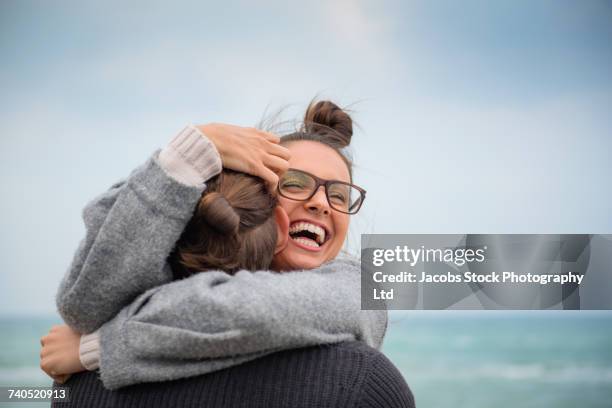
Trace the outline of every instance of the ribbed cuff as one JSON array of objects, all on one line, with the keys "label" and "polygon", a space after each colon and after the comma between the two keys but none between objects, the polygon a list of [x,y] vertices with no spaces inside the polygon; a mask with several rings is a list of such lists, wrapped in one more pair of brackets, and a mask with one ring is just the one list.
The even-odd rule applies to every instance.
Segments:
[{"label": "ribbed cuff", "polygon": [[222,162],[219,153],[214,145],[199,129],[192,125],[188,125],[179,134],[175,136],[165,148],[159,154],[158,161],[166,173],[176,180],[183,184],[190,186],[200,186],[208,180],[221,172],[222,168]]},{"label": "ribbed cuff", "polygon": [[82,335],[80,341],[79,354],[79,358],[81,363],[87,370],[92,371],[98,369],[100,365],[100,348],[99,331],[96,331],[90,334]]}]

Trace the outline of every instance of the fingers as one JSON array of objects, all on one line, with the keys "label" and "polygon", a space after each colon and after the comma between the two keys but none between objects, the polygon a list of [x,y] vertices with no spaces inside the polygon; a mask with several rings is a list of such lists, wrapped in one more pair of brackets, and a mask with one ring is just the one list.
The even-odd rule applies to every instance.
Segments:
[{"label": "fingers", "polygon": [[267,142],[271,142],[266,146],[266,150],[270,153],[280,157],[288,161],[290,157],[290,151],[285,147],[280,145],[280,137],[274,133],[268,132],[254,128],[250,128],[249,130],[253,131],[259,136],[264,138]]},{"label": "fingers", "polygon": [[60,384],[64,384],[71,376],[71,374],[66,374],[62,375],[56,375],[51,377],[56,383]]},{"label": "fingers", "polygon": [[53,333],[55,333],[59,332],[65,328],[66,327],[68,327],[65,325],[53,325],[50,329],[48,333],[40,338],[40,343],[44,348],[45,343],[49,340]]},{"label": "fingers", "polygon": [[268,141],[276,144],[280,143],[280,137],[270,132],[265,131],[257,129],[254,129],[258,134],[262,136]]},{"label": "fingers", "polygon": [[[277,156],[270,155],[263,157],[263,164],[270,169],[274,171],[277,175],[282,174],[288,170],[289,166],[289,162]],[[277,181],[278,183],[278,176]]]},{"label": "fingers", "polygon": [[66,375],[66,368],[61,366],[60,362],[55,358],[51,357],[47,358],[41,360],[40,367],[48,376],[53,378]]},{"label": "fingers", "polygon": [[259,170],[258,174],[266,183],[270,192],[275,192],[277,187],[278,181],[278,175],[273,171],[266,166],[262,165]]},{"label": "fingers", "polygon": [[62,349],[64,345],[56,343],[50,343],[52,344],[47,343],[47,345],[41,348],[40,354],[41,358],[43,358],[48,355],[57,353],[62,351]]},{"label": "fingers", "polygon": [[56,369],[54,363],[48,359],[41,359],[40,367],[42,371],[43,371],[49,376],[53,378],[53,377],[57,375]]},{"label": "fingers", "polygon": [[41,350],[41,354],[43,350],[50,350],[54,348],[53,346],[57,344],[57,341],[55,341],[58,337],[56,333],[50,332],[50,333],[42,337],[41,336],[40,343],[42,348]]},{"label": "fingers", "polygon": [[229,126],[234,128],[234,131],[237,131],[237,133],[242,133],[243,136],[251,136],[255,135],[264,139],[270,142],[277,144],[280,142],[280,137],[270,132],[265,131],[254,127],[241,127]]},{"label": "fingers", "polygon": [[288,161],[291,157],[290,152],[286,147],[279,145],[280,139],[277,135],[254,128],[244,128],[228,125],[220,125],[218,130],[223,134],[215,145],[220,154],[224,168],[243,172],[263,178],[269,186],[271,191],[275,191],[278,180],[278,174],[282,173],[287,170],[289,165]]},{"label": "fingers", "polygon": [[288,161],[291,157],[291,155],[290,151],[286,147],[276,144],[268,144],[266,148],[267,152]]}]

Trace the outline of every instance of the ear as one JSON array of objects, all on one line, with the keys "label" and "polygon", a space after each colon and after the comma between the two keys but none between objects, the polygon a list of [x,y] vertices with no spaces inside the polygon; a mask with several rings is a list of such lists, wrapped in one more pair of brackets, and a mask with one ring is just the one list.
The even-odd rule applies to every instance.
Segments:
[{"label": "ear", "polygon": [[288,243],[289,237],[289,218],[287,214],[284,209],[280,206],[276,206],[274,213],[275,218],[277,226],[277,243],[275,248],[274,255],[275,255],[284,250]]}]

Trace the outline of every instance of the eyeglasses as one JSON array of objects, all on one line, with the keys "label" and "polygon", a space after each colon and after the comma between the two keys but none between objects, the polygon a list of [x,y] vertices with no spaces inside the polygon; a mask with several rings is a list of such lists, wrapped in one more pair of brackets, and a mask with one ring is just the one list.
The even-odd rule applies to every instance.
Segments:
[{"label": "eyeglasses", "polygon": [[289,169],[279,178],[278,191],[281,196],[296,201],[306,201],[312,198],[316,193],[320,186],[324,186],[327,200],[331,208],[337,211],[348,214],[356,214],[365,200],[366,190],[352,184],[335,180],[325,180],[304,171],[295,169]]}]

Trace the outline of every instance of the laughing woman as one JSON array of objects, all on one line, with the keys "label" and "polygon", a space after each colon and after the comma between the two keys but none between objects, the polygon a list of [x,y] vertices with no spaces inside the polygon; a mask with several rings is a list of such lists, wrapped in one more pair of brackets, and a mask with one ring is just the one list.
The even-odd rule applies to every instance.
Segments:
[{"label": "laughing woman", "polygon": [[[255,129],[215,124],[187,128],[145,164],[86,207],[83,214],[88,231],[57,294],[58,310],[70,328],[56,327],[43,339],[42,368],[57,379],[83,369],[99,370],[104,386],[112,390],[132,384],[196,376],[240,364],[281,350],[355,340],[380,348],[387,325],[386,311],[360,311],[360,269],[358,261],[337,258],[347,235],[350,216],[358,211],[365,197],[365,191],[353,184],[351,163],[343,151],[352,136],[351,118],[334,104],[326,101],[310,104],[301,130],[281,138]],[[276,230],[272,253],[256,255],[262,259],[273,255],[270,270],[248,271],[262,268],[230,252],[216,264],[203,268],[196,260],[207,254],[198,247],[198,237],[186,229],[209,181],[220,173],[222,167],[251,174],[278,188],[278,206],[274,211]],[[223,231],[237,231],[254,227],[242,219],[222,195],[217,200],[229,212],[224,218],[234,218],[233,228],[218,228]],[[194,273],[207,268],[207,273]]]}]

